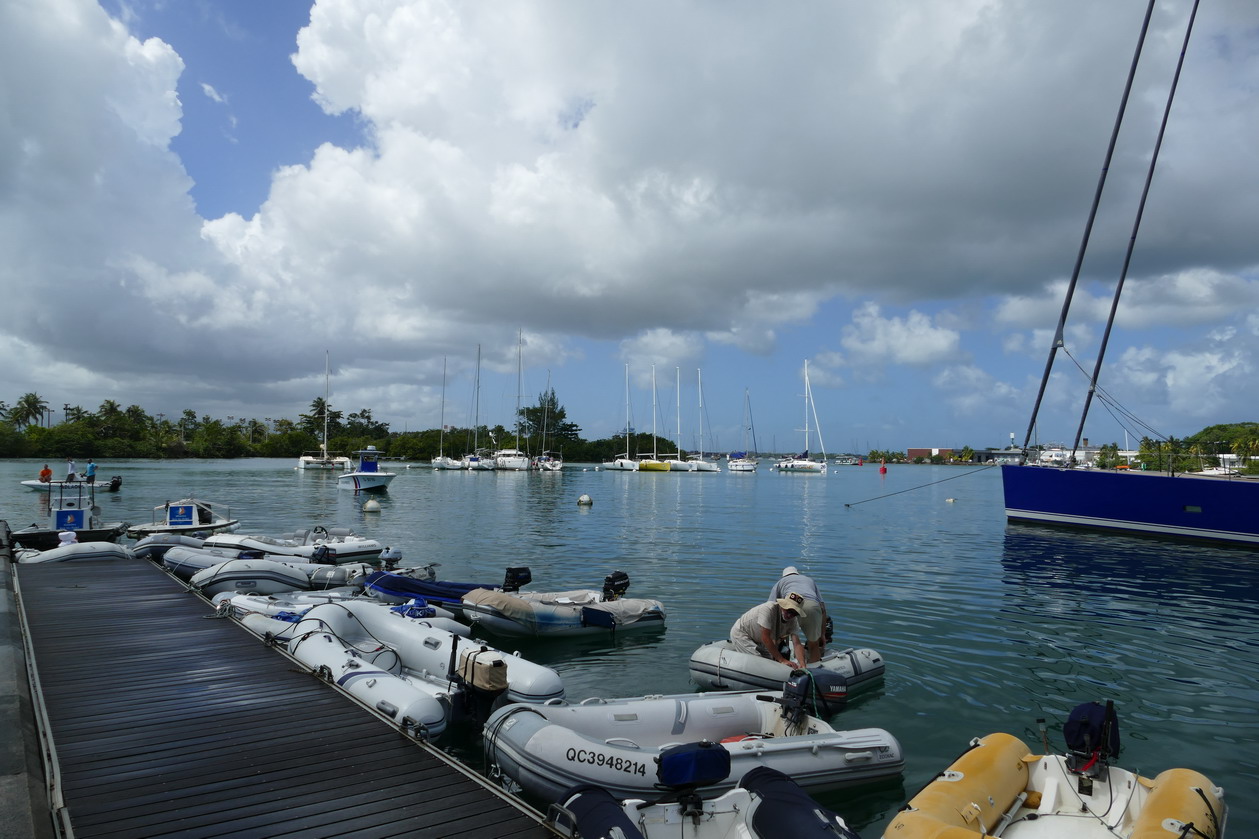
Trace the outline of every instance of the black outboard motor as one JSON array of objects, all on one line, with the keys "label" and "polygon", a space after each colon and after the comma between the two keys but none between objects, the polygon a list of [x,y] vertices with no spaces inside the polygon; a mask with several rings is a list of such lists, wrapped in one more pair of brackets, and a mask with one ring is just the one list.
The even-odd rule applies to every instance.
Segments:
[{"label": "black outboard motor", "polygon": [[316,547],[312,553],[310,559],[310,563],[325,565],[336,565],[336,553],[325,544]]},{"label": "black outboard motor", "polygon": [[115,476],[111,477],[106,491],[113,492],[118,491],[122,483],[122,476]]},{"label": "black outboard motor", "polygon": [[798,724],[805,714],[810,714],[823,718],[838,714],[847,704],[847,679],[843,675],[819,669],[798,669],[793,671],[784,685],[782,697],[776,701],[783,706],[783,716],[793,725]]},{"label": "black outboard motor", "polygon": [[502,591],[508,593],[515,592],[532,581],[531,573],[529,567],[508,567],[506,570]]},{"label": "black outboard motor", "polygon": [[837,839],[860,839],[857,833],[847,826],[840,816],[816,803],[796,782],[781,772],[767,766],[759,766],[746,773],[741,779],[738,786],[754,794],[758,800],[752,815],[752,827],[755,837],[789,837],[796,839]]},{"label": "black outboard motor", "polygon": [[603,589],[603,597],[605,601],[612,601],[623,597],[629,588],[630,582],[628,574],[617,569],[605,578]]},{"label": "black outboard motor", "polygon": [[1067,769],[1078,776],[1078,786],[1081,794],[1091,794],[1094,779],[1106,780],[1104,771],[1108,765],[1108,759],[1119,756],[1120,747],[1119,728],[1113,701],[1107,700],[1105,707],[1096,702],[1081,703],[1073,709],[1063,727],[1064,738],[1067,746]]}]

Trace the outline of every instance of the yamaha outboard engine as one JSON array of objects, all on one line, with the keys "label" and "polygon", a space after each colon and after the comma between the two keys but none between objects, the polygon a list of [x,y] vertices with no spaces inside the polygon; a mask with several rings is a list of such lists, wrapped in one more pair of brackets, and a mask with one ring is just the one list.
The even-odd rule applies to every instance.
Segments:
[{"label": "yamaha outboard engine", "polygon": [[844,708],[847,698],[847,679],[842,675],[816,669],[796,669],[784,684],[782,699],[778,700],[783,707],[783,716],[793,725],[799,724],[804,716],[810,714],[824,718],[834,715]]},{"label": "yamaha outboard engine", "polygon": [[112,492],[118,491],[122,483],[122,476],[112,476],[108,485],[107,491]]},{"label": "yamaha outboard engine", "polygon": [[1078,776],[1078,787],[1081,794],[1091,794],[1094,778],[1105,779],[1104,771],[1108,764],[1108,759],[1118,756],[1120,749],[1119,727],[1113,701],[1107,700],[1105,707],[1096,702],[1081,703],[1073,709],[1063,727],[1064,738],[1067,746],[1067,769]]},{"label": "yamaha outboard engine", "polygon": [[531,573],[529,567],[507,567],[502,592],[511,593],[518,591],[522,586],[526,585],[532,581]]},{"label": "yamaha outboard engine", "polygon": [[616,600],[624,596],[629,587],[630,582],[628,574],[618,569],[605,577],[603,589],[603,597],[605,601],[611,601]]}]

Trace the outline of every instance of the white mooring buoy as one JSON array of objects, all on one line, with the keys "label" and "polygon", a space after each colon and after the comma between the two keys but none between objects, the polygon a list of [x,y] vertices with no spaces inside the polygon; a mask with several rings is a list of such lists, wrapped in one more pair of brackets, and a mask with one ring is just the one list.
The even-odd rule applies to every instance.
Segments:
[{"label": "white mooring buoy", "polygon": [[378,512],[382,509],[379,501],[373,498],[369,498],[362,506],[362,510],[365,512]]},{"label": "white mooring buoy", "polygon": [[577,502],[579,506],[589,506],[593,504],[593,502],[590,496],[586,494],[582,494],[579,498]]}]

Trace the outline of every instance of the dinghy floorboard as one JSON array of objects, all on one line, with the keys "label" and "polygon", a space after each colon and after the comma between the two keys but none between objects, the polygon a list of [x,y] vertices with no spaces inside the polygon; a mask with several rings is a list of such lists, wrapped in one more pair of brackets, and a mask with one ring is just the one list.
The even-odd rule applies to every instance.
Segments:
[{"label": "dinghy floorboard", "polygon": [[[211,620],[212,608],[150,562],[128,559],[12,566],[36,668],[60,772],[61,815],[76,837],[161,836],[199,837],[552,836],[540,813],[495,789],[430,746],[411,739],[255,639],[232,620]],[[129,608],[101,608],[100,592],[127,590]]]}]

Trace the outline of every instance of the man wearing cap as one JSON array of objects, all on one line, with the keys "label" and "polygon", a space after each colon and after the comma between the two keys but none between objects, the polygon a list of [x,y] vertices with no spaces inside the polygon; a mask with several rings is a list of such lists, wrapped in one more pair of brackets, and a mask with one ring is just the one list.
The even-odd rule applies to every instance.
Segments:
[{"label": "man wearing cap", "polygon": [[[742,615],[731,628],[730,639],[737,651],[759,655],[795,667],[804,667],[805,653],[799,637],[799,618],[807,608],[802,597],[790,595],[777,600],[759,604]],[[790,637],[794,660],[784,657],[779,651],[779,644]]]},{"label": "man wearing cap", "polygon": [[827,619],[827,610],[813,579],[800,573],[795,566],[787,566],[772,589],[769,597],[771,601],[786,597],[793,594],[801,597],[807,606],[800,619],[800,628],[804,634],[809,663],[819,661],[826,647],[825,631]]}]

